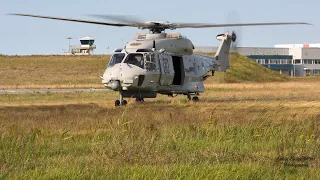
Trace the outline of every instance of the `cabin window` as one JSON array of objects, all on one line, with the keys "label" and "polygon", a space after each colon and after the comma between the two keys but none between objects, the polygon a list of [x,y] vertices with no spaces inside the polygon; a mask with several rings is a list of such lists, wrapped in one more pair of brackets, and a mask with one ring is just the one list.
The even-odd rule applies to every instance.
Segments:
[{"label": "cabin window", "polygon": [[144,65],[146,70],[151,71],[155,71],[156,69],[155,55],[153,53],[151,54],[145,54],[145,63]]},{"label": "cabin window", "polygon": [[129,53],[125,61],[123,62],[126,63],[130,64],[143,68],[144,66],[144,59],[142,54],[134,53],[130,54]]},{"label": "cabin window", "polygon": [[125,53],[117,53],[113,54],[113,55],[110,60],[108,67],[110,67],[116,64],[121,63],[124,57],[125,57]]}]

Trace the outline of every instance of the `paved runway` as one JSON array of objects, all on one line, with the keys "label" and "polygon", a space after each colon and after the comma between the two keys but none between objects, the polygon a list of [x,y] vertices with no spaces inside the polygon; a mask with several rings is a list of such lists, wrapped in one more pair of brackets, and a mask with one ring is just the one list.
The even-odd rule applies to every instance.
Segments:
[{"label": "paved runway", "polygon": [[90,88],[88,89],[0,89],[0,94],[26,94],[43,93],[62,93],[79,92],[106,92],[111,90],[105,89],[98,89]]}]

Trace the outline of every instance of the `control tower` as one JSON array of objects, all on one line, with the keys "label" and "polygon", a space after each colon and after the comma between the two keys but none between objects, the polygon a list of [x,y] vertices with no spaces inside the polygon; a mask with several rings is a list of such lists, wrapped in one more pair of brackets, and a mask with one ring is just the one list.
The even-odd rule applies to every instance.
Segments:
[{"label": "control tower", "polygon": [[91,55],[93,54],[93,50],[97,48],[96,47],[94,44],[95,39],[91,37],[84,37],[80,39],[81,46],[76,46],[70,45],[70,52],[64,54],[69,55]]}]

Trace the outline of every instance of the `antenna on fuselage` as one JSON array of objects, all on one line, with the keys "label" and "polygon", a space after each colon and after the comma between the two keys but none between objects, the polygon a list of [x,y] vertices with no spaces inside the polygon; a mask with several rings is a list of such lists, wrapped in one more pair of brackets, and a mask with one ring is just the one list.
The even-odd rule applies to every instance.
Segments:
[{"label": "antenna on fuselage", "polygon": [[126,53],[126,54],[130,54],[126,51],[126,44],[124,48],[124,49]]}]

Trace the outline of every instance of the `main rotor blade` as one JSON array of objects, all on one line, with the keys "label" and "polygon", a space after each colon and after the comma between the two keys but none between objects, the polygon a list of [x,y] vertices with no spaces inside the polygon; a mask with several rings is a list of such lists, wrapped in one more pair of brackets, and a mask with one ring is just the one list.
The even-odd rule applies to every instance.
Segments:
[{"label": "main rotor blade", "polygon": [[174,24],[172,25],[176,28],[205,28],[220,27],[224,27],[241,26],[260,26],[277,25],[311,25],[313,24],[302,22],[280,22],[278,23],[254,23],[236,24],[204,24],[194,23],[178,24]]},{"label": "main rotor blade", "polygon": [[8,14],[10,15],[23,16],[39,18],[49,19],[58,20],[67,21],[83,23],[96,24],[101,25],[114,26],[121,27],[125,26],[134,27],[140,27],[137,25],[133,24],[117,23],[102,22],[96,21],[83,20],[77,19],[64,18],[48,16],[35,15],[29,14],[17,14],[13,13],[15,14]]},{"label": "main rotor blade", "polygon": [[[152,24],[139,23],[139,22],[136,23],[127,19],[117,17],[115,16],[111,18],[116,19],[128,22],[131,22],[129,23],[114,23],[106,22],[94,21],[77,19],[63,18],[58,17],[46,16],[27,14],[19,14],[13,13],[15,14],[8,14],[10,15],[23,16],[39,18],[58,20],[75,22],[84,23],[103,25],[110,26],[122,27],[126,26],[131,27],[136,27],[141,29],[156,28],[168,29],[185,28],[204,28],[221,27],[242,26],[257,26],[278,25],[294,25],[296,24],[313,25],[308,23],[302,22],[290,22],[270,23],[258,23],[236,24],[215,24],[193,23],[178,23],[162,25]],[[108,16],[109,19],[111,16]]]},{"label": "main rotor blade", "polygon": [[132,16],[120,15],[106,15],[92,14],[94,15],[90,15],[88,16],[96,17],[98,18],[111,20],[116,21],[121,23],[138,24],[144,25],[145,24],[143,20],[137,17]]}]

